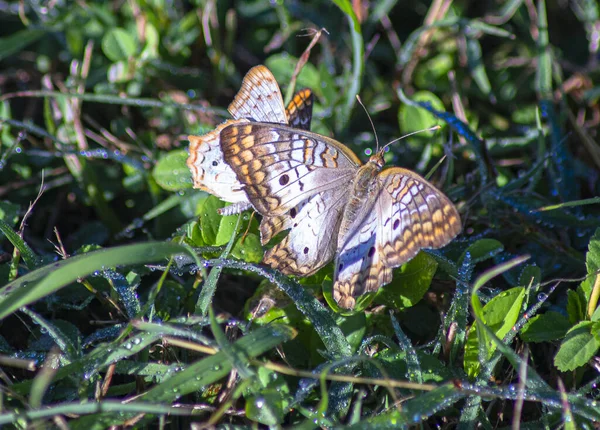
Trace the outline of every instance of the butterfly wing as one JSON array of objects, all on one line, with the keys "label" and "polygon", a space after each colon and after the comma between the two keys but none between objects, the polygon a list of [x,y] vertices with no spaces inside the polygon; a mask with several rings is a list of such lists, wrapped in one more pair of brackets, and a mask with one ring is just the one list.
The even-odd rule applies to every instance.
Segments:
[{"label": "butterfly wing", "polygon": [[239,125],[231,125],[222,130],[220,137],[224,159],[236,174],[237,179],[243,186],[249,200],[258,212],[266,216],[277,216],[285,214],[315,194],[332,189],[343,190],[352,180],[360,163],[359,159],[347,148],[335,140],[317,134],[288,127],[264,123],[250,123]]},{"label": "butterfly wing", "polygon": [[392,280],[392,269],[411,260],[422,248],[440,248],[450,242],[461,230],[460,216],[454,205],[443,193],[417,174],[408,170],[399,168],[391,168],[383,171],[377,177],[377,191],[374,198],[362,206],[362,212],[356,215],[356,221],[344,236],[339,238],[334,287],[334,298],[339,305],[345,308],[354,307],[356,297],[367,292],[374,291]]},{"label": "butterfly wing", "polygon": [[194,183],[194,188],[198,188],[216,196],[225,201],[233,203],[235,207],[241,211],[250,206],[245,193],[242,188],[233,171],[224,163],[222,154],[219,143],[220,139],[219,135],[223,128],[233,124],[238,124],[246,122],[248,120],[228,120],[220,125],[214,130],[202,136],[197,136],[191,135],[187,137],[190,142],[189,150],[190,154],[187,160],[187,164],[192,174],[192,178]]},{"label": "butterfly wing", "polygon": [[402,168],[392,168],[384,171],[380,176],[383,187],[390,197],[379,201],[380,218],[386,221],[380,225],[380,231],[384,246],[383,248],[384,260],[387,267],[396,267],[411,259],[423,248],[430,248],[434,249],[443,247],[461,232],[462,227],[459,213],[453,203],[440,191],[416,173]]},{"label": "butterfly wing", "polygon": [[[296,93],[286,108],[289,126],[305,130],[310,130],[310,126],[312,118],[313,97],[312,90],[305,88]],[[265,122],[267,121],[259,120]]]},{"label": "butterfly wing", "polygon": [[288,119],[286,113],[280,89],[273,75],[268,68],[263,65],[258,65],[249,70],[242,82],[241,88],[232,102],[227,109],[234,118],[245,118],[257,121],[287,124]]},{"label": "butterfly wing", "polygon": [[279,243],[265,253],[263,262],[285,274],[301,276],[308,276],[314,273],[330,261],[335,254],[337,239],[342,212],[349,194],[332,190],[328,190],[314,195],[289,211],[287,214],[275,217],[264,217],[260,226],[262,244],[267,243],[273,236],[281,231],[290,229],[288,235]]},{"label": "butterfly wing", "polygon": [[220,132],[228,125],[248,122],[246,118],[256,121],[288,123],[289,120],[298,126],[309,128],[312,115],[312,92],[308,89],[298,91],[284,112],[283,107],[283,102],[280,90],[271,72],[264,66],[256,66],[250,70],[244,79],[240,90],[229,107],[230,112],[236,120],[229,120],[221,124],[214,130],[202,136],[187,136],[190,143],[189,150],[190,154],[187,164],[192,174],[193,186],[216,196],[222,200],[233,204],[218,211],[224,215],[238,213],[251,207],[245,193],[231,168],[224,162],[220,144]]}]

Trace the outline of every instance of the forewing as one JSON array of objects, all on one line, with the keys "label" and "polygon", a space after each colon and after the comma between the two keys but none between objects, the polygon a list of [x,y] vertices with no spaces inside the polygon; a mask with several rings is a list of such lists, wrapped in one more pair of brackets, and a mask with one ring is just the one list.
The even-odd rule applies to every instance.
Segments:
[{"label": "forewing", "polygon": [[238,180],[243,185],[249,200],[258,212],[265,216],[276,216],[284,214],[317,193],[349,185],[355,174],[360,161],[349,149],[332,139],[317,134],[288,127],[263,123],[250,123],[241,125],[231,125],[222,130],[220,137],[224,159],[236,174]]},{"label": "forewing", "polygon": [[462,227],[459,213],[454,205],[443,193],[417,174],[408,170],[399,168],[392,168],[383,171],[380,176],[382,191],[378,200],[378,215],[381,221],[378,236],[382,238],[377,242],[382,250],[384,264],[388,267],[396,267],[408,261],[416,255],[421,248],[442,248],[461,232]]},{"label": "forewing", "polygon": [[262,65],[254,67],[248,71],[242,82],[241,88],[228,108],[228,110],[235,119],[243,118],[261,122],[266,122],[286,124],[288,120],[279,86],[270,70]]},{"label": "forewing", "polygon": [[284,273],[300,276],[307,276],[314,273],[330,261],[335,253],[340,220],[344,206],[347,200],[348,194],[342,190],[329,190],[314,195],[286,214],[276,217],[264,217],[261,223],[261,240],[266,244],[274,235],[283,230],[290,229],[288,235],[278,244],[266,252],[263,262]]},{"label": "forewing", "polygon": [[356,216],[362,221],[351,230],[346,241],[338,251],[334,281],[334,297],[340,306],[347,308],[354,307],[356,297],[367,292],[374,291],[392,281],[392,269],[405,263],[411,259],[423,248],[439,248],[444,246],[460,233],[461,227],[460,217],[454,205],[443,193],[414,172],[399,168],[391,168],[380,173],[377,178],[379,190],[373,204],[365,204],[363,212]]},{"label": "forewing", "polygon": [[310,130],[310,126],[312,118],[313,98],[313,93],[308,87],[297,92],[286,108],[286,112],[288,119],[288,123],[290,127],[306,130]]},{"label": "forewing", "polygon": [[[187,164],[192,174],[194,186],[218,197],[223,201],[235,203],[220,210],[221,214],[231,214],[241,212],[251,206],[242,187],[235,174],[224,161],[220,145],[220,133],[227,125],[245,123],[250,119],[257,121],[279,122],[287,124],[289,113],[284,110],[283,102],[280,90],[271,72],[264,66],[256,66],[249,71],[244,79],[240,90],[229,107],[229,111],[235,120],[229,120],[221,124],[214,130],[202,136],[189,136],[190,146],[189,150],[190,154]],[[301,116],[302,111],[309,108],[304,104],[304,98],[309,96],[299,94],[294,99],[296,103],[293,108],[296,116]]]}]

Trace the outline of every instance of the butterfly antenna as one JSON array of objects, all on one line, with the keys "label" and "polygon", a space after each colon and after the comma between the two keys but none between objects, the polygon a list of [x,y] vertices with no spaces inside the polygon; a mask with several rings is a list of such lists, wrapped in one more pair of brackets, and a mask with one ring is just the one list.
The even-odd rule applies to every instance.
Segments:
[{"label": "butterfly antenna", "polygon": [[403,139],[416,134],[427,131],[434,131],[439,129],[442,127],[439,125],[437,125],[426,129],[418,130],[402,136],[391,141],[384,146],[381,151],[383,152],[389,145]]},{"label": "butterfly antenna", "polygon": [[376,149],[377,147],[376,153],[379,152],[379,143],[377,134],[375,128],[374,124],[370,116],[368,111],[362,101],[359,95],[356,95],[357,100],[359,103],[363,108],[371,124],[374,134],[376,142]]}]

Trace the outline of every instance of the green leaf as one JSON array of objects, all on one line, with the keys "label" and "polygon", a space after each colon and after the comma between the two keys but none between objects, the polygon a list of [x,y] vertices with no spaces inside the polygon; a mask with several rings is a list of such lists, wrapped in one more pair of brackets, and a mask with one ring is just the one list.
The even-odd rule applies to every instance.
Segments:
[{"label": "green leaf", "polygon": [[491,328],[498,337],[502,339],[512,328],[517,321],[521,308],[525,294],[525,289],[521,287],[516,287],[499,294],[484,306],[483,322]]},{"label": "green leaf", "polygon": [[479,276],[476,279],[471,292],[471,306],[473,309],[476,318],[482,320],[482,306],[477,293],[485,284],[495,277],[521,264],[529,259],[530,255],[523,255],[512,259],[487,270]]},{"label": "green leaf", "polygon": [[[228,243],[234,236],[238,234],[242,227],[242,223],[238,223],[239,214],[223,216],[218,213],[218,209],[222,208],[226,204],[214,196],[210,195],[199,204],[199,224],[197,227],[201,234],[202,240],[204,245],[221,246]],[[243,252],[254,250],[253,256],[256,256],[256,242],[251,238],[248,247]],[[248,217],[242,213],[241,217]],[[197,244],[201,245],[196,239]],[[243,248],[238,248],[239,251]]]},{"label": "green leaf", "polygon": [[420,64],[418,68],[418,72],[415,76],[415,84],[419,87],[427,87],[432,82],[438,81],[447,77],[449,71],[456,67],[454,63],[454,55],[443,52]]},{"label": "green leaf", "polygon": [[600,323],[594,322],[593,326],[592,324],[592,328],[591,332],[594,337],[599,341],[600,341]]},{"label": "green leaf", "polygon": [[569,290],[567,293],[567,311],[571,324],[575,324],[586,319],[586,301],[584,296],[579,291]]},{"label": "green leaf", "polygon": [[20,308],[31,304],[40,299],[81,278],[102,270],[118,266],[140,264],[163,261],[175,254],[181,253],[190,255],[197,260],[197,256],[187,247],[168,242],[149,242],[104,249],[58,261],[29,273],[4,286],[0,291],[0,320]]},{"label": "green leaf", "polygon": [[588,245],[588,251],[586,254],[586,261],[587,273],[591,274],[595,273],[600,270],[600,228],[597,228]]},{"label": "green leaf", "polygon": [[534,287],[540,283],[541,277],[541,272],[540,268],[534,265],[527,265],[523,270],[519,276],[519,281],[518,286],[528,287],[530,286]]},{"label": "green leaf", "polygon": [[23,50],[28,45],[37,41],[47,34],[46,29],[25,29],[13,33],[9,36],[0,38],[0,61],[10,56]]},{"label": "green leaf", "polygon": [[204,240],[202,234],[201,223],[198,221],[193,221],[188,225],[189,230],[191,231],[189,239],[190,239],[193,245],[199,247],[208,245]]},{"label": "green leaf", "polygon": [[155,59],[160,58],[159,52],[160,40],[160,35],[156,27],[149,22],[146,22],[144,36],[145,34],[145,45],[140,56],[143,60]]},{"label": "green leaf", "polygon": [[[573,315],[584,315],[576,320],[572,320],[573,323],[582,320],[595,317],[599,309],[598,302],[600,295],[598,277],[598,272],[600,269],[600,228],[598,228],[590,239],[588,246],[588,251],[586,254],[586,265],[588,277],[577,287],[577,292],[579,296],[581,309],[576,309],[582,312]],[[571,318],[571,311],[575,312],[576,308],[571,308],[569,315]],[[589,312],[593,315],[588,315]]]},{"label": "green leaf", "polygon": [[361,343],[367,330],[366,317],[364,311],[350,315],[336,315],[335,321],[346,337],[353,351],[357,350]]},{"label": "green leaf", "polygon": [[262,424],[270,426],[276,426],[283,422],[285,411],[283,407],[281,394],[273,389],[262,389],[260,393],[248,397],[245,406],[246,417],[252,421],[256,421]]},{"label": "green leaf", "polygon": [[480,239],[472,244],[464,251],[459,260],[458,265],[462,265],[468,252],[470,259],[473,265],[491,258],[499,253],[503,251],[504,247],[501,242],[494,239]]},{"label": "green leaf", "polygon": [[[518,319],[525,294],[525,289],[521,287],[517,287],[503,292],[490,300],[483,308],[479,316],[482,322],[485,323],[496,336],[501,339],[510,331]],[[495,350],[495,345],[493,341],[484,336],[480,336],[477,329],[477,325],[472,325],[469,331],[464,356],[464,365],[466,373],[471,377],[476,376],[479,372],[481,365],[479,354],[480,354],[480,342],[485,342],[484,348],[487,353],[488,360]]]},{"label": "green leaf", "polygon": [[396,309],[404,309],[413,306],[420,301],[430,286],[438,266],[437,262],[432,257],[421,251],[417,256],[399,268],[401,269],[395,270],[392,283],[381,288],[375,298],[375,302],[389,306]]},{"label": "green leaf", "polygon": [[[269,57],[265,62],[266,66],[271,70],[277,81],[282,84],[290,82],[298,59],[287,54],[276,54]],[[313,92],[319,96],[321,96],[321,80],[319,72],[315,66],[310,63],[306,63],[297,78],[296,88],[302,88],[304,87],[311,88]]]},{"label": "green leaf", "polygon": [[159,160],[152,171],[152,176],[159,186],[169,191],[178,191],[184,189],[192,188],[192,182],[189,170],[186,165],[188,154],[186,150],[175,150],[170,152]]},{"label": "green leaf", "polygon": [[237,222],[240,216],[238,213],[233,215],[225,216],[221,216],[216,236],[214,242],[214,246],[220,246],[226,244],[238,233],[241,228],[241,222],[236,229]]},{"label": "green leaf", "polygon": [[131,59],[136,52],[137,45],[135,40],[125,29],[119,28],[113,28],[106,33],[102,39],[102,49],[104,53],[112,62],[127,61]]},{"label": "green leaf", "polygon": [[541,315],[537,315],[525,324],[520,334],[521,339],[526,342],[543,342],[552,341],[564,338],[565,335],[572,325],[567,317],[557,312],[550,311]]},{"label": "green leaf", "polygon": [[214,245],[216,241],[219,232],[222,216],[218,214],[218,210],[224,206],[224,203],[216,197],[209,195],[206,199],[201,202],[199,213],[199,227],[205,244],[210,245]]},{"label": "green leaf", "polygon": [[22,311],[35,322],[40,328],[43,335],[50,338],[64,355],[64,364],[68,364],[75,359],[81,358],[82,354],[80,345],[81,343],[81,335],[77,327],[68,321],[62,320],[55,320],[49,321],[29,309],[26,308]]},{"label": "green leaf", "polygon": [[262,261],[263,255],[263,248],[261,244],[259,236],[253,233],[248,233],[237,240],[232,250],[231,255],[236,258],[243,260],[250,263],[258,263]]},{"label": "green leaf", "polygon": [[0,232],[4,234],[4,235],[19,252],[28,268],[33,269],[39,265],[40,261],[38,257],[33,251],[17,233],[13,231],[9,224],[4,221],[5,220],[0,219]]},{"label": "green leaf", "polygon": [[578,324],[571,329],[562,343],[554,359],[554,363],[558,370],[565,372],[574,370],[586,364],[589,360],[595,356],[600,346],[600,340],[592,333],[598,331],[598,323],[585,321]]},{"label": "green leaf", "polygon": [[[402,104],[399,109],[398,120],[403,133],[410,133],[432,127],[440,123],[431,113],[422,108],[406,104]],[[412,100],[416,102],[426,102],[431,103],[432,107],[439,111],[446,111],[443,102],[434,94],[428,91],[419,91],[413,95]],[[436,131],[425,131],[420,135],[425,136],[432,136]]]},{"label": "green leaf", "polygon": [[18,215],[20,210],[20,206],[11,202],[7,201],[0,201],[0,219],[6,222],[10,227],[14,227],[18,221],[19,217]]},{"label": "green leaf", "polygon": [[183,304],[183,301],[187,294],[185,287],[178,282],[168,279],[165,280],[155,301],[154,304],[156,316],[162,321],[167,321],[174,316],[178,315]]},{"label": "green leaf", "polygon": [[482,50],[478,39],[467,36],[467,54],[468,64],[471,74],[471,75],[482,93],[488,97],[492,96],[491,86],[482,58]]},{"label": "green leaf", "polygon": [[283,376],[278,373],[264,367],[260,367],[257,372],[257,376],[258,384],[254,384],[250,393],[246,397],[247,401],[245,406],[246,418],[258,421],[263,424],[268,425],[274,425],[281,424],[286,413],[289,407],[289,388]]}]

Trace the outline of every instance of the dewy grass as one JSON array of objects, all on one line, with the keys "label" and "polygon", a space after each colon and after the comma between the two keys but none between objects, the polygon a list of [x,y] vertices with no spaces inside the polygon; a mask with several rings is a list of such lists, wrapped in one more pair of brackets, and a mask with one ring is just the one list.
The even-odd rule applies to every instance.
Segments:
[{"label": "dewy grass", "polygon": [[[261,0],[250,2],[155,2],[114,9],[109,3],[21,3],[4,11],[0,48],[0,320],[3,406],[0,423],[22,428],[57,426],[88,430],[113,426],[189,428],[191,424],[242,427],[434,427],[591,428],[598,420],[596,358],[600,349],[600,229],[597,86],[596,2],[522,2],[432,2],[277,2]],[[412,131],[440,126],[437,132],[417,135],[389,146],[385,163],[418,171],[450,197],[460,212],[463,232],[443,250],[427,250],[394,272],[392,283],[361,298],[352,312],[339,309],[332,298],[335,269],[330,264],[309,277],[289,277],[260,263],[265,251],[285,233],[263,247],[258,215],[219,216],[223,201],[193,188],[187,165],[189,135],[207,132],[229,117],[226,109],[249,68],[266,63],[286,94],[309,87],[313,93],[311,131],[339,140],[363,160],[376,143],[367,115],[355,109],[358,94],[371,116],[381,143]],[[326,29],[312,45],[313,29]]]}]

